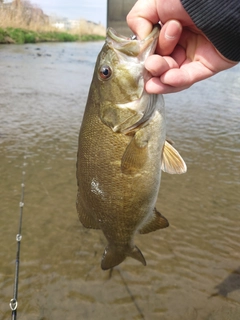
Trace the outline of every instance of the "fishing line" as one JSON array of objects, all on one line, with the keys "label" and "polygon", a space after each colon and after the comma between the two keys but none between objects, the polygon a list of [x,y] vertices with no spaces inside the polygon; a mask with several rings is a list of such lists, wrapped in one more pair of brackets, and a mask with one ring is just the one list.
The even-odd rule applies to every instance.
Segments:
[{"label": "fishing line", "polygon": [[134,304],[139,314],[143,320],[145,319],[144,315],[142,311],[137,303],[135,298],[134,297],[134,296],[131,291],[127,283],[124,278],[120,269],[120,267],[117,267],[116,269],[118,272],[128,293],[132,300],[132,301]]},{"label": "fishing line", "polygon": [[24,203],[24,187],[25,189],[24,180],[25,173],[23,170],[22,175],[21,192],[21,196],[19,205],[20,209],[19,221],[18,234],[16,235],[17,247],[16,257],[15,268],[15,275],[14,284],[13,297],[10,301],[10,308],[12,311],[12,320],[16,320],[17,318],[17,314],[18,300],[17,302],[18,294],[18,287],[19,275],[20,255],[20,248],[22,236],[21,234],[22,224],[23,209]]}]

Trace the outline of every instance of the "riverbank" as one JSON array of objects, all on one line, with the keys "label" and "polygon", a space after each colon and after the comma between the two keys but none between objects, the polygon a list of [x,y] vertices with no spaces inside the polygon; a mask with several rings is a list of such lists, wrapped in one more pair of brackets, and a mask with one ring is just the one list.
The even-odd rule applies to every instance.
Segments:
[{"label": "riverbank", "polygon": [[93,41],[104,40],[105,38],[104,36],[92,34],[81,35],[68,33],[69,32],[53,31],[36,31],[20,28],[6,27],[8,28],[0,28],[0,44],[12,44],[10,43],[19,44],[29,43],[50,42],[63,42],[86,41]]},{"label": "riverbank", "polygon": [[10,43],[19,44],[45,42],[63,42],[86,41],[102,40],[105,39],[106,29],[103,25],[82,19],[78,20],[70,20],[66,18],[62,18],[52,17],[45,14],[42,9],[28,1],[16,0],[6,3],[0,0],[0,44],[12,44]]}]

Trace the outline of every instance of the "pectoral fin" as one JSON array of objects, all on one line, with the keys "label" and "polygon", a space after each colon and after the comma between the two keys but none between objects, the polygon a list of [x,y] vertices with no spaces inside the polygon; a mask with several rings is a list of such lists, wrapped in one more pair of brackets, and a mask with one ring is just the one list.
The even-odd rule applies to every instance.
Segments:
[{"label": "pectoral fin", "polygon": [[121,162],[121,168],[123,173],[126,174],[133,174],[135,173],[142,168],[147,160],[148,154],[148,139],[147,134],[145,134],[144,130],[139,130],[133,137],[131,140],[124,153]]},{"label": "pectoral fin", "polygon": [[146,222],[146,223],[139,231],[140,234],[144,234],[161,229],[165,228],[169,226],[168,220],[159,212],[158,212],[155,207],[154,212],[154,213],[151,218],[151,219]]},{"label": "pectoral fin", "polygon": [[172,174],[181,174],[186,172],[187,171],[187,167],[184,161],[176,149],[167,141],[166,140],[163,149],[162,158],[162,162],[161,169],[165,172]]}]

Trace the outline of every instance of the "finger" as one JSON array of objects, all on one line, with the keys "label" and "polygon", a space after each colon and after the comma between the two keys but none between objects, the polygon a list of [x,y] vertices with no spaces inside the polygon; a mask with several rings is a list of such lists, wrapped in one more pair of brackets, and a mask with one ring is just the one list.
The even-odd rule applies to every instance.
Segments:
[{"label": "finger", "polygon": [[153,77],[146,83],[145,88],[148,93],[162,94],[167,93],[171,93],[180,91],[188,88],[196,82],[207,78],[215,74],[214,72],[207,68],[198,61],[195,61],[181,66],[180,68],[176,68],[170,69],[163,74],[159,77]]},{"label": "finger", "polygon": [[199,61],[194,61],[189,63],[187,62],[184,64],[178,69],[173,69],[169,70],[163,74],[160,78],[161,82],[168,84],[175,87],[184,86],[189,86],[198,81],[206,79],[211,76],[213,76],[216,72],[213,71],[205,66]]},{"label": "finger", "polygon": [[156,77],[160,77],[161,75],[171,68],[178,68],[178,64],[177,63],[173,58],[169,56],[165,56],[163,57],[156,54],[148,57],[145,63],[145,68],[150,72],[152,76]]},{"label": "finger", "polygon": [[152,30],[154,24],[158,23],[159,19],[155,3],[155,1],[153,0],[145,1],[147,0],[138,0],[131,10],[127,16],[127,21],[128,25],[133,32],[139,37],[137,38],[143,39],[149,35]]},{"label": "finger", "polygon": [[177,65],[180,67],[186,59],[186,52],[184,48],[182,46],[178,45],[174,48],[174,49],[171,55],[172,58],[175,62],[176,60]]},{"label": "finger", "polygon": [[182,32],[182,26],[179,21],[175,20],[171,20],[164,24],[160,32],[158,45],[157,46],[156,52],[160,54],[161,55],[170,55],[173,51],[179,40]]},{"label": "finger", "polygon": [[182,86],[176,87],[166,84],[162,83],[159,77],[153,77],[147,82],[145,86],[145,90],[150,94],[164,94],[173,93],[181,91],[190,87],[190,85],[186,86]]}]

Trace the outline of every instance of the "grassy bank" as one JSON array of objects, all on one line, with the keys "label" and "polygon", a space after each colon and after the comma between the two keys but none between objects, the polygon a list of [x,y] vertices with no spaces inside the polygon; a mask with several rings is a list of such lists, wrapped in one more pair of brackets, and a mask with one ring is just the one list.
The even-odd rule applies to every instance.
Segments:
[{"label": "grassy bank", "polygon": [[[33,4],[29,1],[15,0],[9,3],[4,3],[0,0],[0,43],[12,43],[21,44],[26,43],[49,42],[84,41],[89,41],[104,40],[106,33],[106,28],[100,24],[84,20],[75,20],[73,26],[66,19],[54,18],[45,14],[42,9]],[[59,29],[59,24],[61,25],[61,29]]]},{"label": "grassy bank", "polygon": [[48,42],[62,42],[85,41],[92,41],[103,40],[104,38],[103,36],[86,34],[87,35],[83,35],[71,34],[66,32],[56,31],[34,31],[26,29],[18,28],[9,27],[5,28],[0,28],[0,44],[14,43],[19,44],[29,43]]}]

